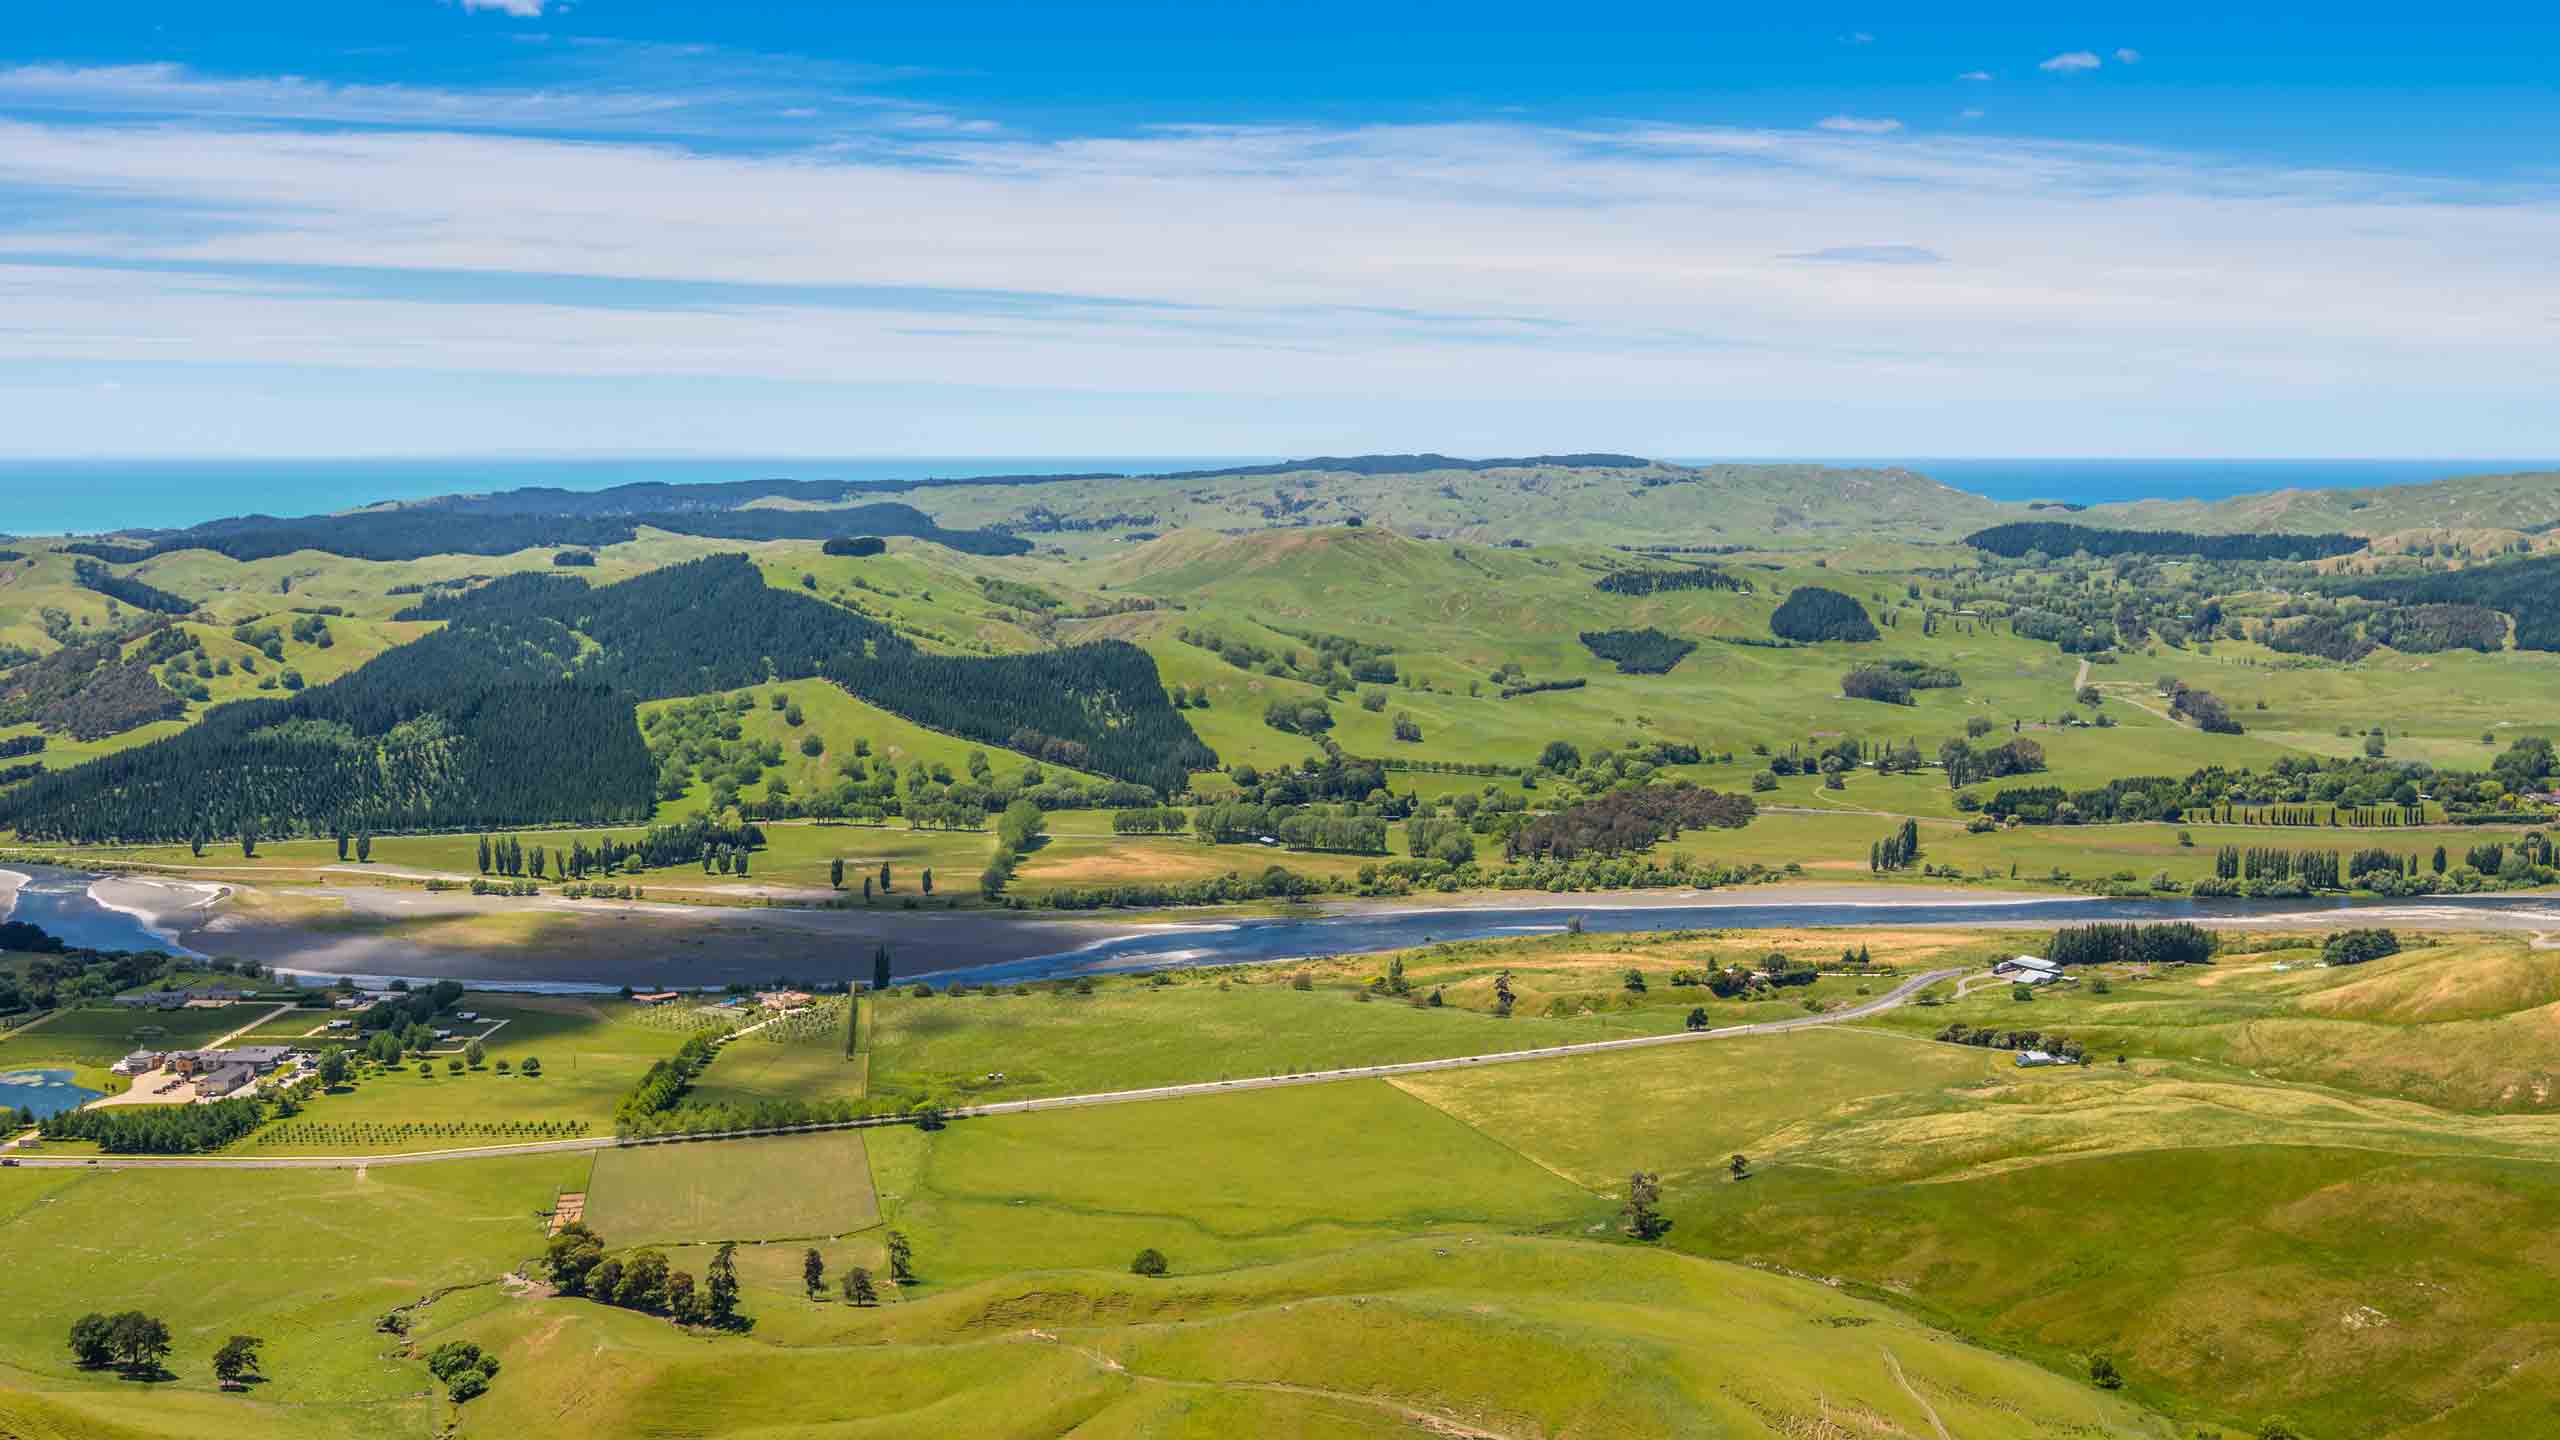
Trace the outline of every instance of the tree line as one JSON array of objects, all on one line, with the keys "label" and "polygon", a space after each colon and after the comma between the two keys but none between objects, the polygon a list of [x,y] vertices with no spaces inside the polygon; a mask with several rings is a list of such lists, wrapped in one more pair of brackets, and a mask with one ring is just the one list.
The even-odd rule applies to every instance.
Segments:
[{"label": "tree line", "polygon": [[2190,922],[2168,922],[2156,924],[2095,924],[2058,930],[2049,938],[2047,958],[2064,967],[2114,963],[2171,964],[2210,964],[2219,944],[2212,933]]},{"label": "tree line", "polygon": [[75,561],[75,581],[80,586],[144,611],[174,615],[190,614],[198,608],[197,602],[161,589],[138,578],[118,575],[96,560],[84,558]]},{"label": "tree line", "polygon": [[2168,530],[2152,531],[2105,529],[2055,522],[2014,522],[1981,530],[1964,538],[1968,546],[2015,560],[2036,552],[2063,558],[2083,552],[2102,558],[2121,556],[2194,556],[2213,561],[2309,561],[2352,553],[2365,548],[2364,539],[2340,533],[2309,535],[2275,533],[2214,535]]},{"label": "tree line", "polygon": [[1719,590],[1746,592],[1748,587],[1742,580],[1715,566],[1699,565],[1676,568],[1647,568],[1613,571],[1594,582],[1595,588],[1608,593],[1632,597],[1640,597],[1664,592],[1688,590]]}]

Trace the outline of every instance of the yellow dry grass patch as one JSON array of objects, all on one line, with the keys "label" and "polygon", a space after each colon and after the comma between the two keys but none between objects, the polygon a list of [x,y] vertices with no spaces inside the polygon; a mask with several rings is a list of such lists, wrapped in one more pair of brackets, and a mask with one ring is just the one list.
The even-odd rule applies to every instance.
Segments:
[{"label": "yellow dry grass patch", "polygon": [[2560,1119],[2541,1116],[2462,1116],[2408,1102],[2249,1082],[2198,1078],[2179,1067],[2102,1067],[1994,1074],[1976,1086],[1876,1096],[1774,1131],[1763,1143],[1771,1157],[1891,1181],[1957,1181],[2070,1159],[2122,1153],[2271,1143],[2377,1150],[2403,1154],[2489,1156],[2546,1161],[2560,1159]]},{"label": "yellow dry grass patch", "polygon": [[2301,1009],[2316,1015],[2413,1023],[2520,1012],[2560,1003],[2560,959],[2511,940],[2429,946],[2344,971],[2348,978],[2302,1000]]}]

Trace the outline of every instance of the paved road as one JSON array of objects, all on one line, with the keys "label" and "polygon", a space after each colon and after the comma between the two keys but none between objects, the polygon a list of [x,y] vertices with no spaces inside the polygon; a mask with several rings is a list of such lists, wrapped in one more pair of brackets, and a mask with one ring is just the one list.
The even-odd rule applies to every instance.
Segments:
[{"label": "paved road", "polygon": [[[1778,1034],[1867,1018],[1901,1006],[1927,986],[1966,974],[1969,967],[1933,970],[1907,979],[1886,994],[1854,1007],[1794,1018],[1706,1030],[1584,1042],[1516,1051],[995,1103],[951,1109],[953,1118],[996,1116],[1416,1074],[1718,1040],[1737,1036]],[[17,1164],[26,1168],[348,1169],[599,1150],[628,1145],[665,1144],[720,1138],[743,1138],[908,1123],[902,1115],[881,1115],[857,1121],[705,1136],[678,1136],[644,1140],[599,1137],[370,1156],[236,1157],[89,1157],[22,1155]]]}]

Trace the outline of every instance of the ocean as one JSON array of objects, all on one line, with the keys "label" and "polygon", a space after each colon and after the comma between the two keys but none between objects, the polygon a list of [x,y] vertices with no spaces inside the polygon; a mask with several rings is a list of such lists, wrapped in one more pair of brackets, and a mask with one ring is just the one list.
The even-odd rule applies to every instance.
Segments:
[{"label": "ocean", "polygon": [[[1028,473],[1150,473],[1270,462],[1273,456],[1042,456],[1038,457],[698,458],[493,458],[298,460],[0,460],[0,532],[35,535],[101,531],[123,527],[177,528],[246,512],[299,516],[375,502],[541,486],[590,491],[638,481],[691,483],[769,478],[870,480]],[[2060,499],[2091,503],[2149,498],[2215,499],[2282,488],[2345,488],[2418,483],[2450,476],[2554,468],[2552,460],[2218,460],[1863,458],[1813,461],[1856,466],[1898,465],[1998,500]]]}]

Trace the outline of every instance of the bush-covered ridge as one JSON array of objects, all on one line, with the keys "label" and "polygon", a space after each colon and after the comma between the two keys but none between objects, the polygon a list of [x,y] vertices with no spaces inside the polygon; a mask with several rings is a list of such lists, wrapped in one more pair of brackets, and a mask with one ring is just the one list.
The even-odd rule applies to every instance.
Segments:
[{"label": "bush-covered ridge", "polygon": [[961,659],[923,655],[887,626],[818,600],[769,588],[745,557],[721,555],[600,587],[554,572],[512,574],[463,594],[431,594],[404,615],[447,622],[444,630],[390,651],[343,678],[284,700],[222,705],[185,733],[36,780],[0,802],[0,819],[33,840],[228,841],[356,829],[488,829],[543,822],[632,824],[651,814],[657,770],[633,716],[637,702],[823,675],[875,704],[933,727],[1173,791],[1216,759],[1169,703],[1151,658],[1119,641],[1022,656]]},{"label": "bush-covered ridge", "polygon": [[2338,593],[2409,605],[2471,605],[2501,611],[2515,620],[2515,646],[2521,650],[2560,651],[2560,555],[2546,555],[2489,565],[2479,565],[2437,574],[2408,577],[2358,577],[2332,582],[2328,588]]},{"label": "bush-covered ridge", "polygon": [[1029,552],[1030,542],[989,530],[945,530],[912,506],[886,502],[823,510],[678,508],[650,511],[611,511],[590,507],[546,509],[487,508],[486,503],[428,503],[291,519],[252,514],[152,536],[146,549],[116,552],[130,560],[190,549],[210,550],[246,563],[308,549],[379,562],[407,561],[437,554],[504,555],[535,548],[598,547],[632,541],[643,527],[708,538],[750,541],[832,539],[851,532],[919,538],[969,553],[1002,556]]}]

